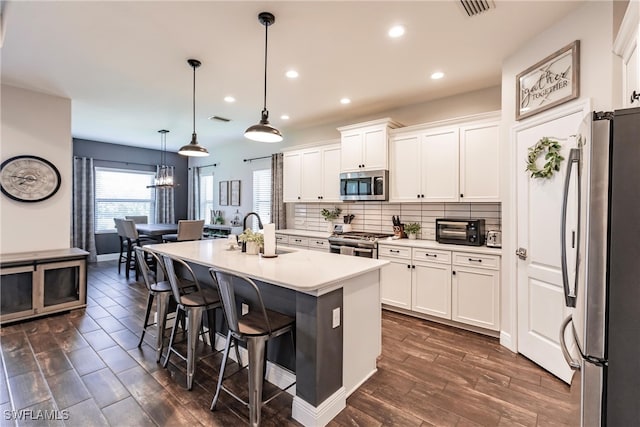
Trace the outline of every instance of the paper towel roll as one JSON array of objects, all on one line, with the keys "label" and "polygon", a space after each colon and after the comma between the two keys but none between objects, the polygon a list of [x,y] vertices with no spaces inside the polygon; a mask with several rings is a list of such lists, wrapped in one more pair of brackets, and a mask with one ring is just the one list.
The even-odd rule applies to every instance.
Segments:
[{"label": "paper towel roll", "polygon": [[265,224],[263,229],[264,233],[264,256],[271,256],[275,255],[276,248],[275,229],[275,224],[269,223],[270,224]]}]

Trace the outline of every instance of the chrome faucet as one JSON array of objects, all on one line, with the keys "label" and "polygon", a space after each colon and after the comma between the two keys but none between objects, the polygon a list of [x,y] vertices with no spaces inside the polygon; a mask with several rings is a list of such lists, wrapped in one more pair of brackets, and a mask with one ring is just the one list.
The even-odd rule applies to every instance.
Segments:
[{"label": "chrome faucet", "polygon": [[[259,216],[256,212],[251,212],[247,214],[246,214],[243,219],[243,233],[245,229],[246,231],[247,225],[247,220],[251,215],[255,215],[257,217],[258,221],[258,225],[259,229],[263,229],[263,225]],[[246,252],[246,241],[242,243],[241,250],[242,252]]]}]

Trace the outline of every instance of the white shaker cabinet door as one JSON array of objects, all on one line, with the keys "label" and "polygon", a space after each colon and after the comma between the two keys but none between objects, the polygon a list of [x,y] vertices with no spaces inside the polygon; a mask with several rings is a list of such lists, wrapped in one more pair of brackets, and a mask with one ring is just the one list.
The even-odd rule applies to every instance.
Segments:
[{"label": "white shaker cabinet door", "polygon": [[283,196],[284,202],[298,202],[301,198],[301,184],[302,176],[301,178],[302,155],[299,151],[294,153],[285,153],[283,157]]},{"label": "white shaker cabinet door", "polygon": [[422,195],[421,202],[457,202],[459,198],[459,154],[458,129],[449,129],[423,135],[421,147],[421,166]]},{"label": "white shaker cabinet door", "polygon": [[463,267],[453,265],[452,277],[452,320],[492,330],[499,330],[499,308],[500,274],[497,270]]},{"label": "white shaker cabinet door", "polygon": [[492,123],[460,128],[460,202],[500,202],[499,170],[500,166],[499,141],[499,129],[498,124]]},{"label": "white shaker cabinet door", "polygon": [[390,143],[390,157],[389,183],[390,189],[389,196],[390,202],[420,202],[421,189],[420,180],[421,167],[420,156],[420,138],[418,134],[411,136],[399,136],[392,139]]},{"label": "white shaker cabinet door", "polygon": [[411,287],[412,271],[410,267],[410,260],[401,260],[390,258],[380,258],[392,261],[381,269],[381,301],[382,303],[410,310],[411,308],[411,297],[412,292]]},{"label": "white shaker cabinet door", "polygon": [[341,171],[343,172],[362,171],[362,142],[363,134],[359,132],[344,133],[341,138]]},{"label": "white shaker cabinet door", "polygon": [[309,202],[317,202],[321,200],[322,192],[322,182],[321,178],[322,172],[322,162],[321,151],[318,147],[318,149],[309,150],[302,153],[301,184],[301,200]]},{"label": "white shaker cabinet door", "polygon": [[413,281],[412,310],[418,312],[447,319],[451,319],[451,266],[447,264],[423,263],[421,264],[415,264],[415,269],[413,269]]},{"label": "white shaker cabinet door", "polygon": [[381,128],[366,130],[363,133],[363,170],[385,170],[388,168],[387,153],[387,149],[388,145],[387,140],[387,130],[386,126]]},{"label": "white shaker cabinet door", "polygon": [[323,173],[322,184],[323,188],[321,201],[326,202],[340,202],[340,173],[341,151],[340,145],[335,145],[335,146],[324,148],[322,153],[323,157]]}]

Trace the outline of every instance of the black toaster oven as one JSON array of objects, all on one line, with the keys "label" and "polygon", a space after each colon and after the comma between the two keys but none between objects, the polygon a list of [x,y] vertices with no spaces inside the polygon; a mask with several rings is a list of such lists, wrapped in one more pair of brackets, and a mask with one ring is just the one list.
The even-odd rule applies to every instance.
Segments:
[{"label": "black toaster oven", "polygon": [[440,218],[436,220],[436,241],[440,243],[449,244],[455,244],[475,246],[482,246],[485,242],[485,219],[469,219],[447,218]]}]

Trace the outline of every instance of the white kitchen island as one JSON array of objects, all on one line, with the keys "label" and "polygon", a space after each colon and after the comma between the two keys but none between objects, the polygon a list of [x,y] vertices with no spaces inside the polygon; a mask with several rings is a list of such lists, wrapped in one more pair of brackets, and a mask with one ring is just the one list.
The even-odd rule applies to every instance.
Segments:
[{"label": "white kitchen island", "polygon": [[293,401],[292,414],[294,419],[306,426],[324,426],[346,406],[346,398],[376,371],[376,360],[381,351],[380,269],[389,261],[325,253],[301,249],[288,249],[275,258],[264,258],[258,255],[248,255],[238,250],[228,250],[227,240],[202,240],[152,245],[148,247],[159,253],[182,259],[190,263],[202,281],[207,282],[207,268],[215,267],[245,275],[258,282],[267,307],[296,317],[296,352],[288,368],[295,371],[296,391]]}]

